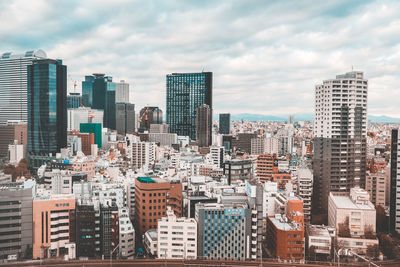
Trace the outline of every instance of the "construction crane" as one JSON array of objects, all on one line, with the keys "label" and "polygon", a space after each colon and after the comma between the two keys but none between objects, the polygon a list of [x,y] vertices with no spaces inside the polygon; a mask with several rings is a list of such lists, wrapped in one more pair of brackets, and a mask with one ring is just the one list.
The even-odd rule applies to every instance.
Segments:
[{"label": "construction crane", "polygon": [[76,93],[76,89],[77,85],[76,81],[73,80],[70,74],[69,77],[69,78],[71,82],[72,82],[74,87],[74,91],[72,92]]}]

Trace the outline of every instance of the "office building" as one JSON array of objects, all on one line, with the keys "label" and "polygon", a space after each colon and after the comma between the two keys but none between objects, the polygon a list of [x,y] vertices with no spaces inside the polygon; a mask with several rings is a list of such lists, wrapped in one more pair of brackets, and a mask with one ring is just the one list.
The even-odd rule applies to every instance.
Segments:
[{"label": "office building", "polygon": [[30,168],[36,169],[56,155],[61,149],[66,147],[67,143],[67,110],[66,106],[67,86],[67,67],[63,65],[61,60],[43,59],[34,61],[27,67],[28,81],[28,146],[29,162]]},{"label": "office building", "polygon": [[21,145],[27,145],[27,124],[28,123],[19,121],[17,122],[8,121],[5,125],[0,125],[0,157],[5,157],[8,155],[8,151],[9,145],[14,144],[15,144],[14,140],[18,140],[16,144]]},{"label": "office building", "polygon": [[94,135],[94,144],[96,144],[100,149],[102,146],[102,128],[100,123],[81,123],[79,129],[80,133],[89,133],[89,134],[93,133]]},{"label": "office building", "polygon": [[116,129],[118,133],[118,134],[125,135],[128,133],[134,133],[135,131],[135,106],[134,104],[126,103],[116,103]]},{"label": "office building", "polygon": [[[202,105],[207,104],[212,112],[213,107],[212,102],[212,72],[203,72],[199,73],[173,73],[166,76],[166,87],[167,95],[166,100],[167,112],[167,124],[169,125],[171,133],[176,133],[180,136],[188,136],[192,140],[196,140],[196,109]],[[212,127],[211,123],[209,128],[211,132]]]},{"label": "office building", "polygon": [[224,162],[223,169],[224,174],[228,177],[228,182],[230,185],[232,181],[238,180],[242,180],[242,181],[250,179],[252,175],[253,168],[251,159],[230,159],[232,160],[227,160]]},{"label": "office building", "polygon": [[27,157],[27,146],[25,145],[18,144],[18,142],[16,141],[12,144],[8,145],[8,160],[10,164],[18,164],[22,159],[26,159]]},{"label": "office building", "polygon": [[72,92],[67,95],[67,109],[72,109],[81,107],[82,103],[82,97],[80,93],[74,93]]},{"label": "office building", "polygon": [[369,193],[370,197],[370,201],[376,206],[374,207],[380,206],[385,207],[386,201],[386,194],[389,192],[386,192],[388,177],[386,177],[390,174],[383,171],[379,171],[374,173],[367,172],[366,175],[366,185],[365,190]]},{"label": "office building", "polygon": [[104,74],[96,74],[85,76],[85,81],[82,81],[82,102],[85,107],[90,107],[96,109],[104,110],[103,125],[105,128],[116,129],[116,101],[115,97],[116,83],[113,82],[111,77]]},{"label": "office building", "polygon": [[218,168],[223,168],[223,164],[225,160],[224,155],[225,157],[225,150],[223,146],[211,146],[210,149],[211,160],[213,165]]},{"label": "office building", "polygon": [[129,84],[127,83],[123,80],[120,80],[122,81],[116,83],[115,88],[115,102],[118,103],[130,103],[130,99],[129,96],[130,92],[129,88]]},{"label": "office building", "polygon": [[81,130],[80,129],[80,124],[83,123],[101,123],[99,124],[103,125],[104,110],[98,110],[85,107],[78,107],[80,108],[69,109],[67,110],[68,116],[68,124],[67,131]]},{"label": "office building", "polygon": [[209,259],[238,260],[243,260],[251,258],[251,252],[249,248],[252,244],[249,244],[251,237],[251,211],[246,204],[236,204],[198,203],[196,207],[195,219],[198,223],[197,252],[198,257]]},{"label": "office building", "polygon": [[32,257],[32,246],[33,242],[32,237],[32,229],[33,225],[32,218],[32,188],[25,188],[23,184],[19,183],[2,183],[0,189],[0,210],[1,214],[0,221],[0,259],[6,259],[10,255],[19,255],[20,258],[29,259]]},{"label": "office building", "polygon": [[100,230],[100,254],[104,256],[104,258],[110,258],[111,255],[114,259],[119,253],[118,249],[119,241],[119,218],[118,207],[114,204],[108,203],[100,204],[100,226],[99,224]]},{"label": "office building", "polygon": [[28,51],[22,54],[14,54],[10,52],[3,53],[0,58],[0,124],[6,124],[8,120],[17,120],[27,122],[28,120],[28,94],[27,66],[32,64],[33,61],[40,59],[47,58],[46,53],[41,49],[33,51]]},{"label": "office building", "polygon": [[149,133],[169,133],[169,128],[168,124],[164,123],[160,123],[162,124],[151,124],[150,127]]},{"label": "office building", "polygon": [[[75,216],[76,220],[76,254],[77,258],[84,257],[93,258],[96,256],[95,245],[95,210],[93,204],[81,204],[77,203]],[[83,187],[83,184],[77,185]]]},{"label": "office building", "polygon": [[224,114],[219,114],[219,133],[222,134],[230,134],[230,113],[222,113]]},{"label": "office building", "polygon": [[157,254],[158,258],[171,259],[197,259],[197,222],[192,218],[178,218],[169,206],[166,212],[166,216],[158,220],[157,233],[158,240],[157,249]]},{"label": "office building", "polygon": [[92,145],[96,145],[97,147],[97,144],[95,144],[95,134],[93,133],[81,133],[77,131],[74,131],[70,133],[69,132],[68,137],[73,136],[77,136],[80,140],[80,151],[84,153],[86,155],[92,155]]},{"label": "office building", "polygon": [[327,214],[329,192],[336,192],[345,193],[355,186],[365,188],[366,160],[367,102],[368,81],[364,79],[362,72],[353,71],[342,75],[337,75],[335,79],[325,80],[322,84],[315,87],[314,149],[313,160],[313,169],[314,178],[312,208],[313,221],[321,223],[326,222]]},{"label": "office building", "polygon": [[203,147],[207,147],[211,145],[211,141],[212,141],[211,137],[212,117],[211,118],[212,112],[209,105],[204,104],[202,105],[196,109],[196,138],[198,146]]},{"label": "office building", "polygon": [[178,138],[177,134],[169,133],[149,133],[149,142],[153,142],[160,145],[161,146],[167,146],[172,147],[173,144],[178,144]]},{"label": "office building", "polygon": [[75,199],[73,195],[52,195],[48,196],[36,197],[33,202],[33,259],[43,259],[53,257],[59,257],[68,253],[69,242],[75,242],[75,232],[73,232],[75,223],[74,217],[75,209]]},{"label": "office building", "polygon": [[162,124],[163,122],[163,114],[161,109],[157,107],[151,106],[146,106],[140,110],[138,120],[138,128],[140,133],[142,133],[150,130],[151,123],[152,124]]},{"label": "office building", "polygon": [[399,169],[400,167],[398,162],[400,162],[400,140],[399,129],[392,129],[391,138],[391,152],[390,175],[390,214],[389,229],[391,233],[400,233],[400,171]]},{"label": "office building", "polygon": [[231,143],[233,149],[235,150],[239,150],[242,152],[244,152],[250,154],[251,152],[251,140],[255,138],[257,138],[257,134],[249,133],[238,133]]}]

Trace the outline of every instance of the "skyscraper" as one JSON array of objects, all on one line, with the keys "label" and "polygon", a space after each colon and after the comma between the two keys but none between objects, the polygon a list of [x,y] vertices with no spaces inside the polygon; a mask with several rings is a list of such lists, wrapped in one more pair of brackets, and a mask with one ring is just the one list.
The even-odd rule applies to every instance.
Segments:
[{"label": "skyscraper", "polygon": [[391,139],[391,159],[390,170],[391,168],[390,175],[390,216],[389,227],[390,233],[394,234],[395,232],[400,233],[400,190],[399,192],[400,184],[400,170],[398,169],[400,160],[400,145],[399,147],[400,142],[399,129],[393,129]]},{"label": "skyscraper", "polygon": [[223,114],[219,114],[219,133],[222,134],[230,134],[230,113],[227,113]]},{"label": "skyscraper", "polygon": [[116,130],[116,104],[116,91],[116,84],[112,81],[112,77],[108,76],[105,76],[105,74],[96,74],[85,76],[85,81],[82,82],[82,102],[84,106],[93,108],[94,109],[99,109],[104,110],[104,119],[103,123],[104,127]]},{"label": "skyscraper", "polygon": [[[167,113],[167,124],[169,124],[171,133],[176,133],[181,136],[189,136],[191,140],[196,140],[196,109],[203,104],[207,104],[212,111],[212,72],[202,72],[200,73],[173,73],[166,76],[166,83],[167,95],[166,99]],[[210,129],[213,127],[210,124]]]},{"label": "skyscraper", "polygon": [[322,84],[315,87],[314,149],[313,167],[314,169],[314,180],[312,204],[312,220],[315,222],[325,222],[327,217],[328,201],[329,192],[349,192],[352,187],[359,186],[364,188],[365,184],[366,166],[366,135],[367,113],[367,101],[368,81],[364,79],[362,72],[353,71],[342,75],[337,75],[336,79],[326,80]]},{"label": "skyscraper", "polygon": [[74,108],[79,108],[81,106],[82,102],[82,95],[81,97],[80,93],[70,93],[67,97],[67,109]]},{"label": "skyscraper", "polygon": [[150,129],[150,125],[153,124],[162,124],[163,122],[163,114],[161,109],[157,107],[151,106],[147,106],[143,108],[140,111],[138,118],[138,124],[139,132],[143,133],[145,131],[149,131]]},{"label": "skyscraper", "polygon": [[212,120],[211,116],[212,112],[210,108],[207,104],[204,104],[197,108],[196,113],[196,136],[197,144],[201,147],[206,147],[211,145],[211,132]]},{"label": "skyscraper", "polygon": [[63,65],[61,60],[45,59],[33,61],[33,64],[28,66],[27,70],[28,74],[28,141],[29,165],[33,168],[37,168],[52,157],[67,145],[67,110],[66,106],[67,88],[67,67]]},{"label": "skyscraper", "polygon": [[134,133],[135,131],[135,106],[134,104],[126,103],[116,103],[116,127],[118,134],[126,135],[128,133]]},{"label": "skyscraper", "polygon": [[116,83],[115,94],[116,103],[128,103],[130,102],[129,95],[129,84],[127,83],[123,80],[122,80],[118,83]]},{"label": "skyscraper", "polygon": [[32,64],[32,61],[42,58],[48,58],[45,52],[41,50],[37,50],[35,51],[28,51],[22,54],[3,53],[0,58],[0,124],[6,124],[8,120],[18,120],[27,122],[27,116],[28,112],[27,103],[27,66]]}]

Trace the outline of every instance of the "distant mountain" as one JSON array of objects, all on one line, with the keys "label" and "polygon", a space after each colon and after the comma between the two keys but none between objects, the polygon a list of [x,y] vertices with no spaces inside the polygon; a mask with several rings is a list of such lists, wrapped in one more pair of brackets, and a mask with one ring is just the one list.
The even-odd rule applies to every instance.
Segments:
[{"label": "distant mountain", "polygon": [[[231,120],[236,120],[259,121],[286,121],[288,120],[288,116],[277,116],[271,115],[255,114],[245,113],[242,113],[238,114],[231,114]],[[373,122],[390,123],[400,123],[400,118],[396,118],[387,116],[379,116],[369,115],[367,118]],[[295,120],[296,121],[307,121],[305,120],[311,121],[313,118],[313,114],[294,114]],[[214,114],[214,120],[218,120],[219,119],[219,115],[218,114]]]}]

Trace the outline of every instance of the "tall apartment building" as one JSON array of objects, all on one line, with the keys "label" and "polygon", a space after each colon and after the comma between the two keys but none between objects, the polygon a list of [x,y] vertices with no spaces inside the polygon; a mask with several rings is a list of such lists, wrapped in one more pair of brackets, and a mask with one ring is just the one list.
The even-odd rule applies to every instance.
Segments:
[{"label": "tall apartment building", "polygon": [[67,147],[67,110],[66,106],[67,86],[67,67],[63,65],[61,60],[43,59],[32,61],[32,65],[27,66],[28,84],[28,144],[29,162],[30,168],[36,169],[44,163],[48,161],[58,153],[59,153],[61,148]]},{"label": "tall apartment building", "polygon": [[257,163],[256,172],[257,176],[261,182],[270,181],[272,181],[273,176],[274,164],[274,156],[272,155],[259,155],[257,158]]},{"label": "tall apartment building", "polygon": [[155,162],[155,152],[156,144],[152,142],[133,142],[130,144],[131,158],[131,163],[134,167],[139,168],[148,167]]},{"label": "tall apartment building", "polygon": [[119,243],[119,216],[118,209],[117,205],[107,202],[109,203],[100,204],[100,248],[100,254],[106,258],[110,258],[110,254],[114,258],[117,256],[119,252],[117,248]]},{"label": "tall apartment building", "polygon": [[39,59],[47,58],[46,53],[42,50],[37,50],[33,51],[28,51],[22,54],[14,54],[10,52],[3,53],[0,58],[0,124],[6,124],[8,120],[17,120],[27,122],[28,120],[28,109],[27,102],[28,104],[27,83],[27,66],[32,64],[33,61]]},{"label": "tall apartment building", "polygon": [[130,99],[129,96],[130,92],[129,87],[129,83],[127,83],[123,80],[122,80],[119,82],[115,83],[115,102],[118,103],[130,103]]},{"label": "tall apartment building", "polygon": [[304,220],[307,224],[311,222],[311,213],[312,195],[313,179],[313,175],[310,169],[306,168],[299,168],[297,174],[297,195],[301,197],[303,201]]},{"label": "tall apartment building", "polygon": [[70,243],[75,241],[75,199],[73,195],[51,195],[50,197],[46,196],[35,198],[33,202],[33,259],[40,259],[54,257],[59,257],[68,253],[68,248]]},{"label": "tall apartment building", "polygon": [[198,224],[197,249],[197,256],[209,259],[243,260],[251,258],[250,241],[252,224],[251,220],[252,216],[251,211],[246,204],[238,204],[200,203],[196,205],[196,211],[195,218]]},{"label": "tall apartment building", "polygon": [[198,146],[203,147],[207,147],[211,145],[212,139],[212,111],[209,105],[205,104],[202,105],[196,109],[196,138]]},{"label": "tall apartment building", "polygon": [[224,158],[225,154],[225,150],[223,146],[211,146],[210,148],[210,152],[212,163],[215,166],[219,168],[223,168]]},{"label": "tall apartment building", "polygon": [[222,113],[224,114],[219,114],[219,133],[222,134],[230,134],[230,113]]},{"label": "tall apartment building", "polygon": [[32,224],[33,226],[32,217],[32,188],[24,188],[23,184],[17,183],[8,183],[6,184],[2,183],[0,189],[0,210],[1,214],[0,219],[0,259],[7,259],[8,255],[17,255],[22,258],[30,257],[32,252]]},{"label": "tall apartment building", "polygon": [[391,148],[390,181],[390,210],[389,229],[391,233],[396,233],[394,232],[400,233],[400,170],[398,169],[400,164],[400,140],[399,129],[393,129],[391,135]]},{"label": "tall apartment building", "polygon": [[356,186],[365,187],[366,161],[367,101],[368,81],[364,79],[362,72],[353,71],[342,75],[337,75],[335,79],[325,80],[322,84],[315,87],[314,149],[313,161],[314,175],[313,195],[312,206],[313,221],[317,222],[326,222],[329,192],[347,193],[352,188]]},{"label": "tall apartment building", "polygon": [[104,74],[96,74],[85,76],[85,81],[82,81],[82,102],[85,107],[90,107],[96,109],[104,110],[103,124],[105,128],[116,129],[116,98],[115,100],[116,94],[116,83],[113,82],[111,77]]},{"label": "tall apartment building", "polygon": [[173,211],[168,207],[166,212],[166,216],[158,220],[157,235],[158,239],[157,244],[157,254],[158,258],[171,259],[197,259],[197,222],[192,218],[177,218]]},{"label": "tall apartment building", "polygon": [[125,258],[131,259],[134,257],[135,253],[135,231],[131,221],[129,217],[129,209],[125,207],[120,209],[119,210],[119,253],[120,257]]},{"label": "tall apartment building", "polygon": [[[213,107],[212,102],[212,72],[203,72],[199,73],[173,73],[166,76],[166,105],[167,109],[166,113],[167,123],[170,127],[170,133],[176,133],[180,136],[188,136],[192,140],[196,140],[196,109],[201,105],[206,104],[210,107],[211,111]],[[210,132],[212,128],[212,123],[210,120]]]},{"label": "tall apartment building", "polygon": [[289,155],[293,153],[294,138],[293,136],[289,134],[290,135],[280,137],[279,139],[278,146],[278,154],[281,156],[285,156],[289,154]]},{"label": "tall apartment building", "polygon": [[117,102],[116,105],[116,129],[119,135],[120,134],[125,135],[128,133],[134,133],[135,131],[135,106],[134,104],[126,103],[121,103]]}]

